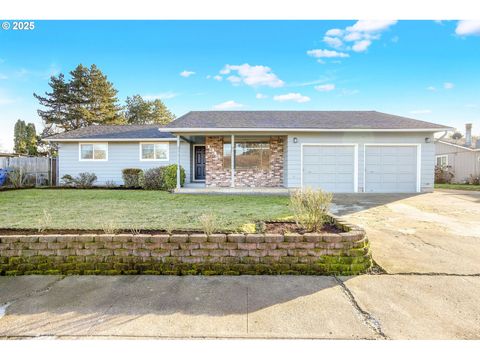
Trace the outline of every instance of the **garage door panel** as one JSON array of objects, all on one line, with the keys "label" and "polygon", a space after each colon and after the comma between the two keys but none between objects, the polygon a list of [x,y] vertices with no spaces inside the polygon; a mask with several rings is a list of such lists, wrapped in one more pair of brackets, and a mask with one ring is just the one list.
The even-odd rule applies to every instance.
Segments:
[{"label": "garage door panel", "polygon": [[406,146],[391,146],[369,145],[365,147],[365,192],[416,192],[417,188],[416,184],[417,180],[417,147],[408,145]]},{"label": "garage door panel", "polygon": [[303,186],[333,192],[353,192],[354,188],[355,146],[321,145],[303,145]]}]

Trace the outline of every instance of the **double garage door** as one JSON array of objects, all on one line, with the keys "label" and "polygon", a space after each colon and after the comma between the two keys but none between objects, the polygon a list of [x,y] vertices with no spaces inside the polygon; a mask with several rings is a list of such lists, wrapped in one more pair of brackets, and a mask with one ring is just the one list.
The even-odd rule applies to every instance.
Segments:
[{"label": "double garage door", "polygon": [[[303,144],[302,167],[302,187],[320,188],[328,192],[343,193],[356,192],[358,188],[358,149],[356,145],[329,145]],[[417,146],[364,145],[365,152],[364,156],[365,166],[364,172],[365,176],[364,191],[380,193],[395,192],[417,192]]]}]

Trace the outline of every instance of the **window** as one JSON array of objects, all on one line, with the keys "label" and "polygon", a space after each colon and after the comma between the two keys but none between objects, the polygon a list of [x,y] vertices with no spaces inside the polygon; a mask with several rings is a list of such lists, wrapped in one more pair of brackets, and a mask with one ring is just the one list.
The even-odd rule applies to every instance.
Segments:
[{"label": "window", "polygon": [[441,156],[436,156],[436,165],[439,166],[443,167],[448,165],[448,156],[446,155],[439,155]]},{"label": "window", "polygon": [[145,161],[169,161],[169,143],[140,143],[140,160]]},{"label": "window", "polygon": [[[269,138],[253,138],[247,138],[239,137],[235,139],[235,150],[234,152],[235,160],[234,164],[235,168],[240,170],[245,169],[269,169],[270,155],[270,147]],[[223,165],[225,169],[231,168],[231,164],[232,148],[230,138],[225,138],[223,148]]]},{"label": "window", "polygon": [[108,143],[81,143],[79,153],[81,161],[108,161]]}]

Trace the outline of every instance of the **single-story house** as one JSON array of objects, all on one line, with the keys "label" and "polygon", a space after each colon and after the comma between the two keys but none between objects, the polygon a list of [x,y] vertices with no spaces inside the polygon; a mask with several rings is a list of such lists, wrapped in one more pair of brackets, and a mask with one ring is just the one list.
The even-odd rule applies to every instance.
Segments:
[{"label": "single-story house", "polygon": [[208,187],[247,187],[320,188],[333,192],[366,192],[375,193],[398,192],[423,192],[433,190],[435,158],[434,133],[452,129],[441,125],[373,111],[192,111],[161,128],[156,125],[93,126],[53,136],[47,139],[59,143],[59,177],[66,174],[75,175],[81,172],[93,172],[97,175],[99,184],[111,181],[122,184],[121,169],[134,167],[143,169],[175,163],[180,164],[186,171],[186,188],[192,184]]},{"label": "single-story house", "polygon": [[440,138],[435,141],[436,165],[444,167],[445,166],[449,166],[454,175],[453,181],[458,183],[465,182],[471,177],[469,176],[480,177],[480,139],[474,140],[471,132],[472,128],[472,124],[466,124],[465,138],[456,140],[452,139]]}]

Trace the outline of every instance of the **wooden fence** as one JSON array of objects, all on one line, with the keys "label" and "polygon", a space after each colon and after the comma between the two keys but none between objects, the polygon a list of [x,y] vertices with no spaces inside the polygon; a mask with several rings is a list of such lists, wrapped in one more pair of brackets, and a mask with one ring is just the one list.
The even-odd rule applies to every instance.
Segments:
[{"label": "wooden fence", "polygon": [[0,169],[8,169],[19,168],[24,175],[25,179],[24,181],[25,185],[48,186],[55,186],[57,183],[57,158],[45,157],[25,157],[21,156],[19,157],[0,157]]}]

